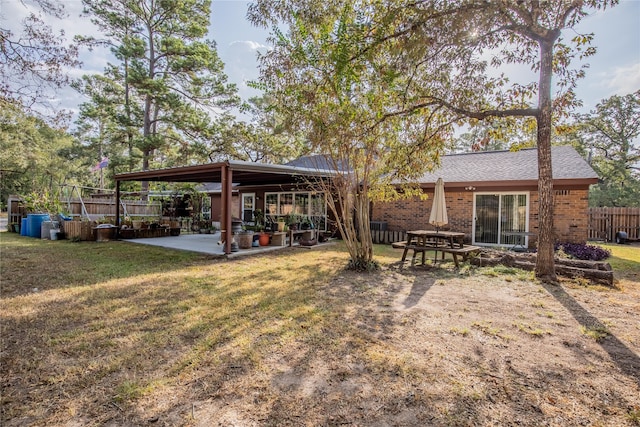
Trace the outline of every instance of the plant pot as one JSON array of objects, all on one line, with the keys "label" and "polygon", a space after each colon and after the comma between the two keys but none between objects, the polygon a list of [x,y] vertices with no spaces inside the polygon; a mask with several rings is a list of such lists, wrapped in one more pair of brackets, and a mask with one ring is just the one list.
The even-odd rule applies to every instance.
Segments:
[{"label": "plant pot", "polygon": [[268,246],[270,242],[270,238],[269,234],[265,233],[260,233],[259,238],[259,245],[262,246]]},{"label": "plant pot", "polygon": [[133,228],[136,229],[141,229],[143,221],[141,220],[133,220],[132,223]]},{"label": "plant pot", "polygon": [[103,224],[93,228],[96,236],[96,241],[103,242],[110,241],[113,237],[115,227],[109,224]]},{"label": "plant pot", "polygon": [[241,250],[242,249],[249,249],[252,247],[253,235],[253,231],[243,231],[238,234],[238,244]]}]

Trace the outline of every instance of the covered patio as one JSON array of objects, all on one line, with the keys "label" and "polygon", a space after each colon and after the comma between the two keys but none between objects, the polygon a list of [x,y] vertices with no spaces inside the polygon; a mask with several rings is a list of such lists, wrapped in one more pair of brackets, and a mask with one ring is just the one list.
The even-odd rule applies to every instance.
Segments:
[{"label": "covered patio", "polygon": [[[202,183],[221,182],[221,232],[226,234],[232,228],[232,189],[247,186],[286,185],[306,183],[312,184],[314,180],[323,179],[329,179],[335,175],[335,171],[313,168],[282,165],[273,165],[231,160],[226,161],[200,165],[161,169],[121,174],[114,176],[116,183],[116,206],[120,206],[121,189],[121,182],[132,181]],[[231,239],[226,239],[221,246],[223,254],[231,255]],[[120,209],[116,209],[116,225],[121,224]],[[166,237],[159,240],[170,238]]]}]

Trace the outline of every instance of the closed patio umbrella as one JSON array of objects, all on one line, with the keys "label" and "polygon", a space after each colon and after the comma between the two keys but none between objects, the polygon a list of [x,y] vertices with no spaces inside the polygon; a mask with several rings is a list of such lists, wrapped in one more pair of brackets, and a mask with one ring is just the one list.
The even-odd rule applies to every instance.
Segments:
[{"label": "closed patio umbrella", "polygon": [[444,187],[444,183],[442,178],[438,178],[435,187],[434,197],[430,214],[429,223],[437,228],[435,229],[437,230],[444,225],[448,224],[448,219],[446,207]]}]

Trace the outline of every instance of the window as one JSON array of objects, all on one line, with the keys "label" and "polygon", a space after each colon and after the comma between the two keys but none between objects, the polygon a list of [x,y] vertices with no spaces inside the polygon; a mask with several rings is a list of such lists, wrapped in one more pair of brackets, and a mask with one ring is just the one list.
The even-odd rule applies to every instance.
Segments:
[{"label": "window", "polygon": [[310,192],[279,192],[277,193],[265,193],[265,213],[275,222],[287,215],[293,214],[301,216],[303,220],[308,219],[312,222],[315,228],[321,230],[326,230],[327,218],[326,201],[324,193]]},{"label": "window", "polygon": [[242,196],[242,217],[243,221],[248,222],[254,222],[253,214],[255,207],[255,193],[244,193]]}]

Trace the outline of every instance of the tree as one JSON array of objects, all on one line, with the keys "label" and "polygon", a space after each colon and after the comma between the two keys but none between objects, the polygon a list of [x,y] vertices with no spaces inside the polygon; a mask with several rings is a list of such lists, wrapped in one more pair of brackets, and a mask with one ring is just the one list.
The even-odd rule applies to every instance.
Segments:
[{"label": "tree", "polygon": [[[348,52],[333,51],[352,66],[364,58],[382,58],[372,68],[404,93],[397,97],[393,115],[400,115],[425,109],[434,110],[438,105],[450,114],[474,120],[483,120],[493,117],[530,117],[536,120],[536,137],[538,152],[539,234],[536,276],[546,281],[555,282],[553,227],[553,188],[551,164],[551,137],[553,120],[579,104],[573,92],[577,79],[584,75],[584,69],[574,69],[569,66],[576,56],[587,57],[596,51],[590,44],[593,35],[578,34],[565,41],[561,31],[574,27],[591,9],[601,9],[617,1],[565,0],[542,2],[537,0],[503,1],[460,0],[447,2],[436,0],[389,2],[391,1],[350,1],[361,25],[349,29],[349,39],[359,47]],[[327,23],[325,15],[338,16],[342,10],[325,6],[314,12],[315,2],[295,1],[285,9],[278,0],[261,0],[253,8],[253,20],[259,23],[300,21],[310,28],[314,28],[313,19]],[[506,76],[489,73],[505,64],[521,64],[529,66],[538,76],[528,83],[510,82]],[[313,33],[305,27],[302,36],[311,38]],[[552,76],[555,82],[556,96],[552,98]],[[281,65],[288,68],[289,62],[283,61]]]},{"label": "tree", "polygon": [[228,142],[227,155],[232,152],[236,158],[257,162],[273,163],[277,164],[286,162],[296,158],[305,153],[305,146],[304,137],[298,132],[287,132],[286,119],[278,113],[273,100],[265,93],[263,96],[250,98],[243,106],[242,111],[250,117],[248,122],[238,121],[228,128],[224,138]]},{"label": "tree", "polygon": [[[95,1],[83,0],[86,11],[107,36],[117,57],[122,63],[122,72],[127,103],[139,103],[142,113],[142,122],[137,124],[141,130],[141,136],[136,145],[142,152],[142,169],[147,170],[154,159],[163,159],[170,153],[180,156],[183,164],[188,163],[192,146],[198,149],[209,142],[220,131],[211,117],[224,115],[225,111],[238,104],[235,85],[227,83],[227,78],[223,71],[223,64],[217,55],[215,43],[204,38],[209,24],[210,0],[163,1],[159,0],[105,0]],[[131,121],[133,115],[128,110],[126,118]]]},{"label": "tree", "polygon": [[[132,146],[124,146],[121,141],[130,141],[129,132],[121,127],[123,117],[126,113],[123,109],[125,94],[123,87],[107,75],[85,75],[79,80],[73,83],[73,87],[80,93],[87,97],[89,100],[80,104],[75,134],[79,141],[79,151],[83,153],[87,170],[98,163],[104,158],[108,159],[109,169],[114,170],[116,165],[126,164],[127,160],[123,157],[123,152],[128,148],[129,160],[133,157]],[[92,183],[102,189],[105,188],[104,167],[97,171],[98,182]]]},{"label": "tree", "polygon": [[2,184],[0,191],[0,201],[4,206],[9,195],[14,194],[24,195],[33,192],[41,192],[46,189],[57,194],[59,184],[72,182],[77,164],[66,156],[66,152],[72,145],[72,138],[62,129],[52,127],[39,118],[25,111],[13,103],[0,99],[0,172]]},{"label": "tree", "polygon": [[514,150],[535,147],[536,141],[536,122],[534,118],[523,119],[519,119],[512,117],[495,118],[476,121],[463,133],[458,136],[447,148],[449,153],[506,150]]},{"label": "tree", "polygon": [[[4,27],[0,28],[0,40],[2,44],[0,51],[0,97],[17,103],[23,107],[31,109],[37,105],[51,107],[47,100],[50,90],[62,87],[69,83],[69,78],[64,69],[81,65],[77,59],[78,49],[74,44],[66,45],[66,41],[64,31],[54,32],[50,25],[45,24],[45,16],[61,19],[65,16],[64,5],[59,2],[48,0],[34,0],[34,4],[40,10],[30,12],[27,17],[22,20],[20,31],[13,31]],[[11,17],[2,17],[3,21]]]},{"label": "tree", "polygon": [[423,194],[414,185],[406,184],[399,190],[394,183],[414,180],[426,170],[433,167],[446,137],[451,134],[454,119],[426,106],[403,109],[403,76],[387,65],[387,58],[373,49],[361,55],[362,47],[366,40],[366,24],[362,21],[361,12],[351,3],[336,5],[330,2],[299,10],[297,2],[287,3],[258,2],[250,10],[251,19],[256,23],[279,19],[289,24],[288,35],[277,31],[273,49],[262,60],[261,79],[281,117],[286,117],[287,130],[306,134],[312,153],[319,153],[317,168],[334,170],[335,178],[309,183],[327,195],[328,204],[335,217],[350,255],[350,267],[359,270],[375,269],[370,228],[369,208],[372,200],[387,200],[401,196],[412,197]]},{"label": "tree", "polygon": [[579,115],[579,124],[582,135],[582,143],[585,149],[591,152],[591,164],[598,173],[603,182],[592,187],[590,197],[590,204],[596,206],[640,206],[640,149],[637,139],[640,134],[640,90],[625,96],[613,96],[599,103],[589,114]]}]

